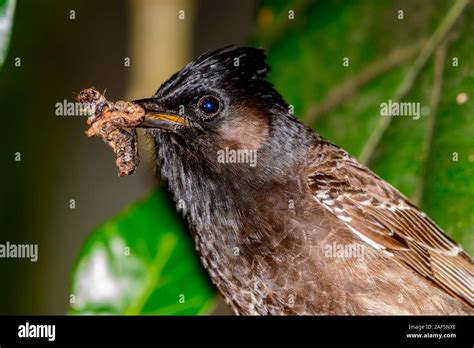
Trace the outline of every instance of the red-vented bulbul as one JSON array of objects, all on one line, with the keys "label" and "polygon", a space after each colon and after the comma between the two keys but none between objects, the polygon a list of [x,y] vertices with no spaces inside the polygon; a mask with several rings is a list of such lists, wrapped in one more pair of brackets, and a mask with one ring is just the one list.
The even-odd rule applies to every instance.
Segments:
[{"label": "red-vented bulbul", "polygon": [[283,98],[264,77],[270,69],[265,62],[265,54],[261,49],[228,47],[202,55],[164,83],[152,98],[135,101],[145,109],[147,133],[154,138],[158,168],[177,204],[187,220],[203,265],[231,308],[238,314],[302,315],[325,314],[343,315],[390,314],[473,314],[473,259],[428,217],[399,192],[342,149],[314,133],[295,118]]}]

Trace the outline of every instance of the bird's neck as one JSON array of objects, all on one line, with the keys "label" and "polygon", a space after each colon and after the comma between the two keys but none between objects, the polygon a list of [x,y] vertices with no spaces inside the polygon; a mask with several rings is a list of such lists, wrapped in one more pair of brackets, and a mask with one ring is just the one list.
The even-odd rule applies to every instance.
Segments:
[{"label": "bird's neck", "polygon": [[[204,151],[200,155],[187,149],[172,134],[160,133],[155,135],[158,167],[162,177],[167,183],[178,207],[197,229],[205,231],[218,225],[224,230],[231,229],[229,236],[238,237],[240,226],[244,224],[242,214],[252,214],[254,218],[245,217],[254,221],[263,210],[261,206],[267,204],[271,206],[278,204],[288,205],[288,200],[297,199],[289,194],[301,190],[303,170],[306,166],[311,149],[318,140],[318,136],[294,118],[290,116],[273,120],[271,136],[261,148],[256,151],[254,163],[243,163],[222,161],[216,156],[208,156],[204,153],[215,153],[215,149]],[[284,197],[279,197],[279,192],[289,193]]]},{"label": "bird's neck", "polygon": [[[166,134],[162,138],[156,137],[157,147],[157,160],[161,174],[173,196],[178,208],[188,221],[203,262],[217,286],[221,282],[234,282],[244,275],[237,273],[248,271],[258,250],[268,251],[275,247],[275,243],[286,237],[288,217],[296,210],[306,191],[306,180],[304,174],[308,154],[316,139],[312,132],[296,121],[290,120],[288,125],[275,127],[283,134],[273,134],[273,138],[258,153],[257,165],[253,167],[243,164],[229,163],[211,164],[182,149],[178,142],[171,141]],[[231,269],[236,262],[242,267]]]}]

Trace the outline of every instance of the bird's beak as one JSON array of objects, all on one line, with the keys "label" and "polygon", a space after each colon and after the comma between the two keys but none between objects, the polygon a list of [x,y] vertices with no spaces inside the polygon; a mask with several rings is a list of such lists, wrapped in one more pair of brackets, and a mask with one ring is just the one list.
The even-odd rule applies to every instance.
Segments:
[{"label": "bird's beak", "polygon": [[147,99],[142,99],[133,101],[133,103],[140,105],[145,111],[145,117],[143,123],[138,127],[147,128],[156,128],[166,130],[176,130],[177,127],[182,126],[188,126],[189,122],[184,118],[175,112],[171,112],[167,110],[154,99],[152,97]]}]

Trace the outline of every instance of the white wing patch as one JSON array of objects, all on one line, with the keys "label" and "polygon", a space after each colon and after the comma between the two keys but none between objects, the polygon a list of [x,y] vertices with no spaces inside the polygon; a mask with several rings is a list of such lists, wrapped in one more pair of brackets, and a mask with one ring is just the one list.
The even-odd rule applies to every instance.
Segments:
[{"label": "white wing patch", "polygon": [[[324,194],[319,194],[313,198],[325,207],[325,208],[337,217],[343,222],[345,226],[349,228],[357,237],[377,250],[385,250],[385,247],[377,243],[352,227],[351,225],[347,224],[347,222],[351,222],[352,218],[347,214],[346,215],[343,208],[336,207],[333,209],[330,207],[334,204],[334,200],[325,199],[319,200],[318,197],[323,197],[323,196],[328,198],[328,194],[322,193]],[[387,254],[389,254],[393,256],[392,252]],[[336,200],[340,200],[338,197]]]},{"label": "white wing patch", "polygon": [[341,149],[322,139],[316,151],[317,155],[307,180],[314,199],[334,216],[358,238],[373,249],[397,258],[424,277],[429,279],[450,293],[473,305],[473,287],[474,259],[468,254],[423,212],[409,202],[407,198]]}]

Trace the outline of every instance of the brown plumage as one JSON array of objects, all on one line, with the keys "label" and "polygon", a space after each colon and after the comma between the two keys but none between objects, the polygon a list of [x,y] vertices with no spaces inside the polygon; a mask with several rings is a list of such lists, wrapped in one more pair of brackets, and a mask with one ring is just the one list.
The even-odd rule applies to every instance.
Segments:
[{"label": "brown plumage", "polygon": [[[473,314],[473,259],[443,232],[436,224],[395,189],[341,149],[315,134],[295,119],[288,111],[288,106],[268,82],[263,79],[268,70],[263,51],[249,48],[226,48],[201,56],[167,81],[152,98],[136,101],[146,112],[148,132],[155,142],[157,163],[161,174],[188,222],[203,264],[228,303],[237,314],[305,315],[320,314]],[[228,150],[255,150],[258,160],[255,166],[230,160],[222,162],[218,155],[224,148]],[[169,115],[180,115],[186,122],[163,125]]]},{"label": "brown plumage", "polygon": [[329,142],[320,140],[313,169],[314,173],[309,176],[310,187],[317,202],[323,206],[353,232],[376,249],[409,267],[417,273],[470,306],[474,305],[473,260],[462,248],[450,238],[424,213],[411,203],[399,192],[345,152]]}]

